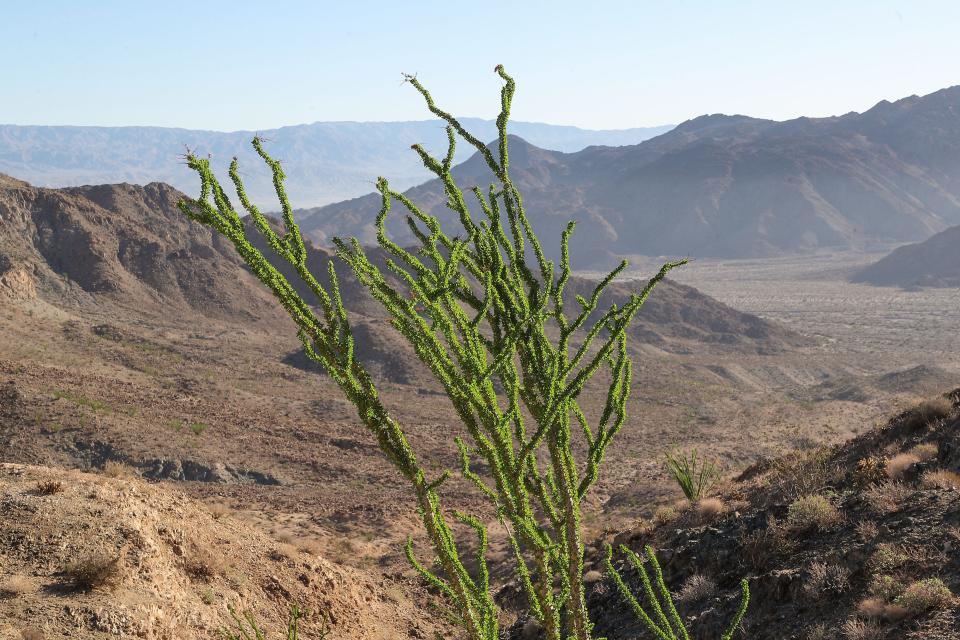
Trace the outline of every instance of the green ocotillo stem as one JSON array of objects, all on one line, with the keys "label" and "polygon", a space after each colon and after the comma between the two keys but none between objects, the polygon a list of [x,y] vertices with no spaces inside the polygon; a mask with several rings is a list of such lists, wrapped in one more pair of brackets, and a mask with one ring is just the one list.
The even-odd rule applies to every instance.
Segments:
[{"label": "green ocotillo stem", "polygon": [[[571,221],[560,237],[560,263],[548,259],[526,213],[522,196],[510,175],[508,124],[516,84],[501,65],[494,70],[502,80],[496,144],[488,147],[439,106],[415,76],[404,76],[423,97],[429,111],[446,122],[448,147],[443,158],[434,158],[420,145],[412,145],[426,168],[436,176],[462,230],[455,234],[380,177],[376,182],[382,205],[375,221],[380,252],[376,259],[355,239],[334,239],[337,257],[383,308],[391,322],[444,389],[461,427],[455,435],[463,476],[486,498],[507,530],[516,567],[532,615],[541,621],[547,640],[592,640],[582,580],[584,548],[579,506],[599,474],[606,450],[626,420],[631,378],[627,328],[653,288],[677,262],[668,263],[623,305],[599,311],[603,293],[627,266],[624,262],[599,281],[591,295],[568,300],[564,290],[571,276],[570,242],[575,226]],[[470,640],[498,640],[498,612],[492,596],[486,556],[489,532],[476,516],[454,510],[450,515],[477,535],[476,571],[468,572],[439,494],[451,471],[444,471],[429,480],[403,429],[380,399],[374,378],[356,357],[354,338],[332,261],[325,281],[307,268],[308,248],[284,188],[284,171],[256,137],[252,145],[271,171],[282,213],[280,231],[248,200],[235,159],[228,171],[240,202],[253,224],[245,224],[210,169],[209,161],[188,153],[187,163],[201,178],[200,198],[179,203],[185,214],[229,238],[253,274],[269,289],[296,324],[306,355],[323,366],[355,408],[362,424],[374,435],[382,452],[410,484],[436,563],[420,563],[408,542],[408,558],[417,571],[449,600]],[[488,189],[470,188],[484,215],[475,220],[464,192],[455,182],[452,165],[458,137],[477,150],[494,178]],[[603,366],[611,368],[604,409],[594,424],[578,403],[585,386]],[[277,260],[288,262],[313,295],[309,303],[265,255],[251,244],[248,233],[261,233]],[[389,237],[387,219],[399,211],[418,247],[410,249]],[[578,462],[571,423],[575,419],[586,446],[586,458]],[[471,470],[471,458],[480,458],[488,471],[484,476]]]}]

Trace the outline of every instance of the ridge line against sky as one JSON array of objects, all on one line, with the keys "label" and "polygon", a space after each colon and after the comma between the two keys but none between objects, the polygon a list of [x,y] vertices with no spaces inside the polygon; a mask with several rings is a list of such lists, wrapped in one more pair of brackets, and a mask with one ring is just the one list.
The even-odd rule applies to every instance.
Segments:
[{"label": "ridge line against sky", "polygon": [[348,3],[299,0],[272,4],[236,1],[133,3],[116,0],[50,0],[40,3],[6,3],[0,23],[0,53],[9,61],[0,95],[0,121],[23,125],[156,126],[226,132],[273,129],[307,122],[423,120],[425,108],[417,92],[401,83],[401,71],[417,73],[443,107],[454,113],[489,119],[496,115],[500,83],[492,67],[502,62],[519,83],[513,116],[519,120],[596,130],[644,127],[682,121],[706,113],[741,113],[780,121],[800,116],[823,117],[868,109],[879,101],[926,94],[959,82],[960,41],[953,32],[960,19],[960,3],[950,0],[864,0],[791,2],[732,0],[717,4],[706,0],[661,3],[597,1],[590,6],[569,0],[471,3],[352,1]]},{"label": "ridge line against sky", "polygon": [[[137,125],[87,125],[65,124],[20,124],[9,122],[0,122],[0,127],[32,127],[109,129],[138,128],[166,129],[171,130],[183,130],[203,133],[246,134],[283,129],[321,125],[409,125],[437,123],[442,125],[443,121],[437,118],[423,118],[418,120],[337,120],[309,122],[281,125],[267,129],[239,129],[231,130],[203,129],[145,124]],[[586,133],[609,132],[622,132],[634,130],[653,129],[658,129],[677,126],[673,123],[666,123],[657,125],[619,128],[597,129],[584,128],[579,126],[517,120],[512,119],[510,125],[527,125],[577,129]],[[461,122],[480,121],[494,124],[495,118],[461,117]]]}]

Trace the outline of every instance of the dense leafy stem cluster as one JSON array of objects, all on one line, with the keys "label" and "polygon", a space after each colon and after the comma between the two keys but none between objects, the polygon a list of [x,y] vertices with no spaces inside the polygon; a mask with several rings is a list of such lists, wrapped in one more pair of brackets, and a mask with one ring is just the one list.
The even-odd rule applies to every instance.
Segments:
[{"label": "dense leafy stem cluster", "polygon": [[[383,203],[377,219],[378,243],[389,258],[375,262],[356,239],[335,241],[337,254],[388,313],[392,323],[443,386],[465,431],[456,437],[463,476],[490,500],[513,548],[517,574],[525,590],[531,614],[538,619],[548,640],[569,636],[581,640],[592,637],[582,580],[584,547],[581,537],[580,505],[597,476],[607,448],[624,423],[631,384],[631,364],[627,348],[627,327],[656,284],[683,261],[669,262],[624,304],[598,312],[602,292],[626,267],[625,260],[597,284],[591,295],[568,300],[564,291],[571,275],[569,252],[573,221],[562,232],[560,264],[547,259],[526,215],[521,195],[510,178],[507,125],[516,84],[500,65],[495,70],[503,81],[497,145],[489,148],[463,128],[457,119],[440,108],[414,75],[405,79],[423,96],[430,111],[447,123],[448,151],[443,158],[434,158],[419,144],[412,148],[443,184],[449,208],[459,216],[462,234],[450,237],[437,221],[380,177],[376,183]],[[329,285],[326,289],[306,267],[307,251],[283,185],[284,171],[255,137],[253,146],[270,168],[282,207],[283,233],[278,233],[247,197],[234,159],[229,171],[241,204],[277,256],[291,264],[317,300],[306,302],[284,276],[247,238],[247,228],[214,176],[208,160],[188,153],[187,162],[201,177],[201,197],[179,205],[188,216],[219,231],[232,242],[253,273],[271,290],[297,325],[307,356],[322,364],[357,409],[361,421],[377,438],[380,448],[412,487],[439,569],[419,563],[408,540],[407,557],[427,581],[447,596],[459,621],[472,640],[497,640],[499,631],[486,557],[489,525],[474,515],[442,508],[439,490],[451,471],[429,479],[400,426],[380,400],[373,377],[355,357],[354,341],[332,261],[329,265]],[[455,183],[451,172],[457,135],[483,156],[496,181],[486,190],[473,186],[470,199]],[[579,397],[585,385],[603,366],[610,370],[603,412],[592,423],[580,408]],[[406,223],[420,244],[412,251],[388,238],[386,221],[397,202],[403,207]],[[478,539],[475,572],[466,569],[449,520],[450,516],[474,531]],[[584,439],[585,460],[575,461],[574,434]],[[472,470],[471,460],[481,458],[491,472],[484,477]],[[467,200],[474,200],[483,217],[472,215]]]}]

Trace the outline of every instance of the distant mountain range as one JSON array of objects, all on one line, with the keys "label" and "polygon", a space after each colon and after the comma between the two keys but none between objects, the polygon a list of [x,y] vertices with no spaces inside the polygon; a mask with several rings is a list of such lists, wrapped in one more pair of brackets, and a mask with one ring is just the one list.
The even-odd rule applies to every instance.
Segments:
[{"label": "distant mountain range", "polygon": [[[62,187],[123,182],[138,184],[165,182],[191,195],[199,189],[196,175],[185,167],[181,157],[187,147],[202,155],[211,154],[216,171],[224,175],[233,155],[239,157],[252,201],[269,210],[279,209],[270,176],[250,145],[255,131],[221,132],[155,127],[97,127],[0,125],[0,172],[42,187]],[[409,146],[420,142],[434,153],[445,149],[446,136],[439,120],[405,122],[321,122],[261,131],[275,157],[283,160],[289,177],[290,195],[295,207],[312,207],[370,193],[378,175],[388,175],[403,189],[431,178]],[[564,152],[577,151],[591,145],[632,145],[667,131],[673,126],[598,131],[536,123],[512,122],[512,130],[538,146]],[[467,118],[463,122],[484,139],[496,138],[494,121]],[[464,144],[459,159],[467,159],[471,153]]]},{"label": "distant mountain range", "polygon": [[954,226],[933,236],[924,242],[902,246],[877,262],[862,269],[853,275],[852,280],[881,286],[918,287],[960,287],[960,226]]},{"label": "distant mountain range", "polygon": [[[184,195],[166,184],[153,183],[143,186],[125,184],[46,189],[0,175],[0,300],[37,298],[60,307],[108,309],[118,317],[132,314],[151,323],[173,318],[214,317],[243,323],[263,321],[269,327],[287,326],[283,313],[266,288],[249,273],[228,240],[184,216],[175,205]],[[805,339],[782,326],[733,309],[688,286],[669,281],[663,282],[641,311],[632,330],[640,341],[667,349],[684,342],[711,344],[726,350],[768,353],[806,343]],[[383,346],[392,330],[381,308],[345,267],[339,269],[340,289],[358,331],[365,337],[358,349],[367,356],[393,361],[398,357],[396,348]],[[308,266],[327,286],[327,262],[334,256],[326,249],[309,245]],[[621,304],[640,286],[636,283],[613,283],[599,306],[604,309],[614,302]],[[569,295],[589,295],[595,284],[575,276],[568,286]],[[258,231],[250,238],[268,257],[272,255]],[[277,260],[277,266],[294,283],[298,283],[289,264]],[[374,250],[373,259],[382,261],[385,257]],[[303,285],[302,294],[309,299],[309,290]]]},{"label": "distant mountain range", "polygon": [[[687,121],[664,134],[633,146],[588,148],[568,154],[541,149],[515,136],[512,141],[511,170],[524,197],[533,225],[548,242],[546,249],[556,256],[560,231],[570,218],[582,222],[577,242],[580,267],[608,264],[624,254],[759,257],[821,248],[860,249],[891,243],[919,241],[960,221],[960,86],[927,95],[880,103],[866,112],[826,118],[803,118],[782,122],[740,116],[710,115]],[[369,241],[380,198],[376,194],[298,213],[315,241],[325,244],[333,236],[356,236]],[[440,183],[434,180],[407,191],[413,200],[451,226],[459,223],[446,207]],[[455,168],[455,177],[463,187],[487,184],[492,178],[478,155]],[[399,214],[390,225],[401,242],[412,239]]]}]

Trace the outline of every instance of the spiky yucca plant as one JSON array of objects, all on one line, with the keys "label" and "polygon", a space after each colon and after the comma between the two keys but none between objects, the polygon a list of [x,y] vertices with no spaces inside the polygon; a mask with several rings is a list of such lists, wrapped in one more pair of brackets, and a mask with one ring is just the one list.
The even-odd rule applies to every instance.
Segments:
[{"label": "spiky yucca plant", "polygon": [[724,470],[716,462],[708,460],[699,456],[697,450],[694,449],[688,452],[677,450],[665,454],[667,468],[688,500],[694,502],[700,500],[720,479]]},{"label": "spiky yucca plant", "polygon": [[[439,222],[380,177],[376,183],[383,202],[376,222],[379,246],[390,256],[384,266],[373,261],[357,240],[335,240],[337,254],[388,313],[392,323],[443,386],[464,429],[455,438],[461,460],[461,473],[493,504],[498,522],[504,523],[531,614],[538,619],[548,640],[590,640],[591,631],[582,579],[584,547],[581,535],[581,503],[596,479],[607,448],[624,423],[631,384],[631,364],[627,348],[627,328],[655,285],[672,269],[686,261],[669,262],[622,306],[613,305],[590,322],[605,289],[627,266],[625,260],[597,284],[590,297],[577,296],[571,306],[564,292],[571,274],[569,250],[573,221],[561,235],[559,265],[547,259],[525,213],[522,197],[510,177],[507,125],[516,84],[500,65],[495,70],[503,81],[496,148],[490,149],[441,108],[414,75],[404,77],[424,98],[429,110],[447,123],[448,151],[442,159],[433,158],[418,144],[412,148],[443,184],[449,208],[457,214],[462,228],[459,238],[440,228]],[[373,377],[355,357],[353,337],[332,261],[328,266],[330,286],[325,288],[306,267],[307,251],[285,190],[282,166],[267,153],[258,137],[252,145],[271,169],[282,212],[284,233],[274,232],[265,216],[248,200],[234,159],[229,170],[240,203],[277,256],[291,265],[316,298],[309,303],[247,238],[248,229],[213,174],[208,160],[188,153],[187,162],[201,177],[200,198],[179,203],[183,213],[228,237],[251,270],[272,292],[297,325],[306,354],[325,368],[347,396],[389,460],[410,485],[439,566],[436,572],[415,557],[411,540],[407,545],[408,559],[425,580],[445,595],[471,640],[497,640],[499,628],[486,559],[488,526],[475,515],[443,509],[439,490],[451,472],[428,478],[401,427],[381,401]],[[478,222],[451,173],[457,135],[479,151],[496,180],[486,191],[474,186],[471,193],[483,216]],[[578,401],[585,385],[604,366],[611,372],[603,411],[594,421],[587,418]],[[420,244],[413,252],[390,240],[384,225],[396,202],[404,208],[407,225]],[[467,571],[449,520],[451,516],[477,535],[476,572]],[[470,468],[473,457],[482,459],[491,472],[483,477]],[[573,454],[575,433],[584,440],[585,457],[578,461]]]}]

